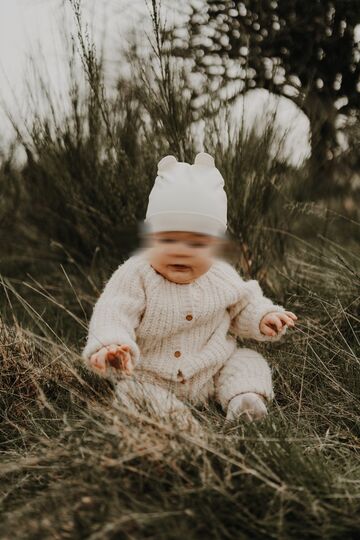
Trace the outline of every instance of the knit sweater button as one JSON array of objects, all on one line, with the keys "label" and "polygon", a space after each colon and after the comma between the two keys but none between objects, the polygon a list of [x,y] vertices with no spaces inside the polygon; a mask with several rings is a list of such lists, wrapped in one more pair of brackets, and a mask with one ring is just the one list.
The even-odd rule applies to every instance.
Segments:
[{"label": "knit sweater button", "polygon": [[194,318],[193,317],[191,314],[188,314],[186,317],[187,320],[190,321]]},{"label": "knit sweater button", "polygon": [[181,356],[181,352],[179,351],[175,351],[174,356],[178,358],[179,357]]}]

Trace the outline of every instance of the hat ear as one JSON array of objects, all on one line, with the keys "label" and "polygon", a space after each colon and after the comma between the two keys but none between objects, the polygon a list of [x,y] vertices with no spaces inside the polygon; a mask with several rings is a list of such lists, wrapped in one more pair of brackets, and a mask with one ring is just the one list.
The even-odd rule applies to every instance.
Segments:
[{"label": "hat ear", "polygon": [[215,167],[215,162],[213,157],[207,153],[203,152],[201,152],[196,155],[194,163],[195,165],[199,165],[209,167]]},{"label": "hat ear", "polygon": [[170,168],[177,163],[177,159],[172,155],[168,155],[164,157],[163,157],[158,164],[158,171],[161,172],[162,172]]}]

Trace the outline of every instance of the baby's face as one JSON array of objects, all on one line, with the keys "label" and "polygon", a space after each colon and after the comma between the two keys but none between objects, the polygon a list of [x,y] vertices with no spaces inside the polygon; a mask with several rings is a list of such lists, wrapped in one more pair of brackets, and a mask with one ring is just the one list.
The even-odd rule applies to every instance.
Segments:
[{"label": "baby's face", "polygon": [[146,236],[149,251],[148,255],[151,266],[164,277],[170,281],[180,284],[185,284],[190,283],[205,273],[211,266],[217,253],[218,248],[222,241],[220,238],[212,236],[189,232],[177,231],[172,231],[168,232],[154,233]]}]

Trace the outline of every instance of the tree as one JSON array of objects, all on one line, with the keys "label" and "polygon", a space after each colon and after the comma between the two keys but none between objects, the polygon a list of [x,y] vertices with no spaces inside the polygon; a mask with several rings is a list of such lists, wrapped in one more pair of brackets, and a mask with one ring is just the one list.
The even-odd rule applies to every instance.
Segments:
[{"label": "tree", "polygon": [[340,115],[351,116],[360,106],[360,42],[355,40],[355,28],[360,22],[360,4],[359,0],[251,0],[236,1],[199,0],[191,5],[191,11],[187,21],[171,30],[172,52],[175,56],[187,57],[193,60],[193,71],[204,75],[206,84],[192,89],[194,99],[213,86],[211,104],[234,100],[240,94],[254,88],[264,88],[275,94],[289,98],[305,113],[310,122],[312,153],[309,163],[313,195],[317,195],[330,188],[334,173],[333,160],[339,150],[337,134],[337,120]]}]

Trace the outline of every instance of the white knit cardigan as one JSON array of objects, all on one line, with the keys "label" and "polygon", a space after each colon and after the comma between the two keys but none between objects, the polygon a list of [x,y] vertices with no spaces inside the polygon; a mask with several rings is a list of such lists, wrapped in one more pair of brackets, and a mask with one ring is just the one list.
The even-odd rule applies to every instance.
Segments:
[{"label": "white knit cardigan", "polygon": [[141,248],[134,252],[124,263],[120,264],[106,284],[94,307],[89,326],[87,341],[81,356],[87,359],[101,347],[112,344],[126,344],[130,346],[136,372],[150,373],[168,381],[179,381],[179,373],[186,381],[205,369],[209,377],[216,373],[237,347],[235,337],[250,338],[260,341],[278,341],[287,331],[286,325],[273,337],[262,334],[259,328],[260,319],[268,312],[285,312],[284,308],[265,297],[256,280],[243,280],[233,266],[224,260],[216,258],[209,270],[190,284],[177,284],[166,279],[150,265],[147,248]]}]

